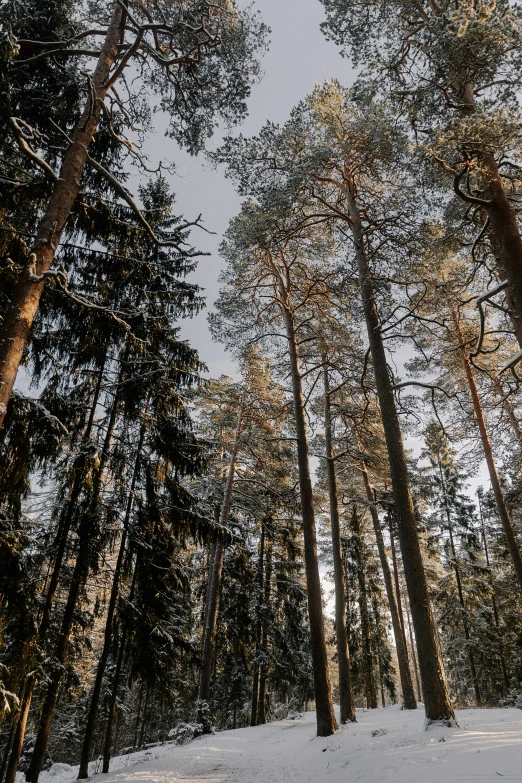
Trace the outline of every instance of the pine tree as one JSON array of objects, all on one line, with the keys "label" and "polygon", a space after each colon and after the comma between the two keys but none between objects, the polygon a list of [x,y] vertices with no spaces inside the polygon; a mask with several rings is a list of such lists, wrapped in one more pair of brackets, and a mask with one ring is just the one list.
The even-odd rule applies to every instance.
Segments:
[{"label": "pine tree", "polygon": [[[392,483],[399,522],[399,532],[424,684],[427,721],[455,721],[445,680],[439,642],[430,605],[408,475],[392,380],[388,366],[373,276],[375,267],[380,263],[385,267],[392,262],[391,239],[385,227],[396,215],[394,241],[400,243],[411,231],[411,225],[402,215],[403,211],[414,221],[407,195],[408,187],[400,157],[405,154],[405,139],[399,128],[392,125],[383,105],[367,103],[358,108],[348,92],[333,83],[320,87],[304,102],[297,107],[282,130],[268,125],[255,140],[229,140],[217,157],[227,163],[241,193],[266,203],[266,213],[270,216],[269,203],[284,207],[289,215],[297,211],[301,234],[315,229],[318,208],[324,222],[334,224],[343,238],[348,231],[353,240],[355,262],[388,452]],[[303,214],[309,214],[310,227],[303,221]],[[383,243],[377,240],[378,231],[383,231]],[[386,247],[384,257],[376,248]],[[386,187],[388,182],[394,182],[394,188]]]},{"label": "pine tree", "polygon": [[[425,161],[451,177],[452,191],[461,201],[461,217],[467,223],[470,205],[481,213],[475,231],[479,240],[489,233],[500,275],[508,281],[516,325],[522,321],[522,240],[516,217],[520,151],[520,113],[515,84],[519,83],[521,66],[517,53],[520,47],[520,9],[507,2],[467,4],[452,2],[442,5],[399,0],[386,4],[371,2],[363,15],[358,5],[350,0],[322,0],[327,16],[323,31],[357,62],[365,65],[374,89],[381,84],[412,123],[415,142]],[[411,41],[411,29],[415,30],[415,41]]]},{"label": "pine tree", "polygon": [[[287,348],[286,357],[291,374],[293,407],[298,455],[298,465],[306,567],[318,732],[318,736],[328,736],[335,730],[336,724],[333,708],[322,613],[321,590],[319,576],[314,508],[309,459],[309,449],[304,402],[300,353],[300,314],[296,317],[298,302],[302,307],[322,295],[318,291],[308,298],[307,273],[302,257],[302,244],[284,238],[278,249],[272,243],[277,235],[284,237],[285,219],[278,225],[277,215],[265,214],[252,203],[246,203],[242,212],[230,227],[222,251],[229,261],[227,276],[229,287],[225,288],[218,303],[218,318],[215,322],[215,327],[230,345],[241,344],[241,335],[237,335],[237,308],[251,306],[254,310],[252,317],[253,328],[266,337],[272,326],[271,318],[284,329]],[[270,304],[261,310],[260,300],[251,300],[249,289],[251,281],[267,278],[264,288]],[[321,253],[321,238],[316,249]],[[313,243],[314,238],[312,230],[309,237]]]}]

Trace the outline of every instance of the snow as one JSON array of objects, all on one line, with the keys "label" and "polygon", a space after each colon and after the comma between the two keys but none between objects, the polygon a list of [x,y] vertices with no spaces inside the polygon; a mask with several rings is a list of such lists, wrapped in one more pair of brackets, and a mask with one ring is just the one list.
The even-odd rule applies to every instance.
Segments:
[{"label": "snow", "polygon": [[[467,710],[456,713],[460,728],[431,727],[424,732],[424,710],[402,712],[397,705],[372,711],[357,710],[358,723],[341,727],[339,732],[327,739],[315,737],[315,715],[311,712],[292,720],[203,736],[184,746],[166,745],[113,760],[110,775],[95,775],[95,783],[234,783],[386,783],[493,783],[501,778],[504,783],[522,783],[522,712],[516,709]],[[67,768],[51,776],[53,769],[41,776],[41,783],[68,783],[74,779],[77,768]]]}]

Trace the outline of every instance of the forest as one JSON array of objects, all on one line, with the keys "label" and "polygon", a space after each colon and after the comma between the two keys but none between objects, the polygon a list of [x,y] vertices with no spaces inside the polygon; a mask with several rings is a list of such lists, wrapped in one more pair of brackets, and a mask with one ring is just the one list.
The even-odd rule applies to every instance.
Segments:
[{"label": "forest", "polygon": [[[254,135],[240,132],[271,45],[262,5],[230,0],[0,0],[0,783],[35,782],[54,764],[78,765],[78,779],[109,770],[115,756],[225,730],[267,724],[314,709],[317,737],[329,737],[365,711],[393,705],[425,713],[425,726],[458,727],[455,709],[522,707],[522,9],[514,0],[321,0],[321,34],[339,54],[339,73],[305,92],[281,124],[267,120]],[[184,214],[170,157],[153,166],[148,154],[159,123],[168,148],[200,157],[230,181],[242,204],[220,239],[221,287],[214,303],[193,279],[194,270],[211,262],[197,242],[212,226],[212,214]],[[237,374],[209,377],[206,361],[186,336],[206,308],[209,333],[232,357]],[[348,61],[356,71],[352,83],[342,83]]]}]

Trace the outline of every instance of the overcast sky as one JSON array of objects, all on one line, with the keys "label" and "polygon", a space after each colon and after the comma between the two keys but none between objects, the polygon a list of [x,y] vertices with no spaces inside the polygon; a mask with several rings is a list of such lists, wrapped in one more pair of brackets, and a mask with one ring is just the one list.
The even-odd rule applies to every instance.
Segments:
[{"label": "overcast sky", "polygon": [[[323,8],[319,0],[257,0],[254,6],[260,10],[264,22],[271,28],[270,47],[263,60],[264,79],[254,87],[249,102],[249,116],[243,125],[232,133],[256,134],[267,120],[282,123],[287,119],[292,107],[319,83],[336,76],[345,86],[352,82],[354,75],[348,60],[341,58],[335,45],[326,41],[318,26],[324,18]],[[188,219],[202,213],[206,227],[216,233],[213,237],[196,230],[193,234],[193,242],[199,249],[212,253],[200,261],[198,271],[190,277],[204,288],[209,309],[216,298],[219,289],[218,276],[223,264],[218,254],[219,244],[231,218],[239,212],[240,202],[231,182],[225,179],[223,170],[214,170],[203,157],[193,158],[174,149],[173,143],[166,139],[158,140],[163,149],[155,151],[176,162],[177,175],[173,177],[172,186],[177,195],[177,209]],[[196,319],[184,322],[181,333],[200,353],[201,359],[207,363],[211,376],[234,372],[233,362],[221,347],[212,342],[207,326],[206,311]],[[216,136],[211,146],[219,145],[220,137]],[[239,6],[246,6],[245,0],[239,0]]]}]

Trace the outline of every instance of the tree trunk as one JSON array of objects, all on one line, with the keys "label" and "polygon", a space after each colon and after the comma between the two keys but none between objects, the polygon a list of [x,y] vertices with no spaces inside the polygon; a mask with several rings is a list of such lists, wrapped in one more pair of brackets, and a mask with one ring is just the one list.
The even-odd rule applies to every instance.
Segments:
[{"label": "tree trunk", "polygon": [[377,653],[378,660],[379,678],[380,682],[381,702],[383,709],[386,705],[384,685],[384,679],[383,675],[382,660],[381,655],[379,650]]},{"label": "tree trunk", "polygon": [[78,779],[85,779],[89,777],[89,765],[102,686],[106,668],[112,644],[113,636],[114,619],[119,592],[121,575],[126,549],[130,518],[134,497],[134,492],[140,463],[141,453],[145,432],[145,427],[142,423],[135,463],[130,486],[117,561],[114,571],[112,586],[106,621],[103,646],[99,660],[87,719],[78,775]]},{"label": "tree trunk", "polygon": [[[74,514],[83,484],[85,473],[84,459],[81,455],[75,470],[71,492],[61,516],[56,538],[56,552],[53,570],[47,591],[46,598],[42,611],[38,633],[38,639],[43,640],[47,633],[52,607],[58,584],[66,548],[68,536],[73,522]],[[95,414],[98,404],[102,385],[106,359],[106,354],[99,371],[85,431],[82,437],[83,446],[87,446],[91,437]]]},{"label": "tree trunk", "polygon": [[268,629],[267,614],[270,604],[271,581],[272,569],[272,542],[269,537],[266,544],[266,561],[264,581],[263,610],[261,620],[261,652],[263,657],[260,669],[259,696],[258,705],[257,725],[262,725],[266,723],[266,701],[267,693],[266,688],[268,672],[267,662],[268,654]]},{"label": "tree trunk", "polygon": [[486,155],[484,159],[485,167],[489,175],[489,181],[485,190],[485,196],[489,203],[485,208],[491,225],[493,249],[509,283],[513,311],[512,316],[517,323],[515,331],[520,336],[520,325],[522,323],[522,240],[517,221],[517,216],[509,201],[497,167],[496,161],[492,155]]},{"label": "tree trunk", "polygon": [[[90,96],[64,156],[60,172],[55,184],[52,196],[37,229],[34,250],[36,261],[33,271],[38,277],[51,268],[68,219],[79,191],[82,174],[88,158],[88,150],[97,127],[108,87],[109,75],[118,55],[118,46],[123,32],[122,25],[123,7],[118,3],[114,3],[114,9],[109,23],[108,30],[98,61],[90,81]],[[14,289],[12,299],[0,329],[0,429],[2,429],[6,411],[19,366],[45,284],[45,279],[39,282],[32,280],[26,269],[21,275]]]},{"label": "tree trunk", "polygon": [[[207,581],[205,595],[205,603],[203,615],[203,629],[205,629],[208,616],[211,597],[211,591],[213,570],[213,566],[215,557],[217,540],[215,536],[212,541],[207,564]],[[216,506],[214,510],[214,515],[216,523],[219,523],[220,513],[220,507]]]},{"label": "tree trunk", "polygon": [[251,707],[250,726],[252,727],[257,726],[258,713],[259,695],[259,666],[256,660],[254,664],[252,691]]},{"label": "tree trunk", "polygon": [[426,726],[435,721],[454,725],[456,721],[448,690],[438,635],[430,604],[428,588],[421,552],[400,425],[380,327],[380,322],[375,300],[371,273],[364,246],[364,234],[361,218],[351,191],[347,186],[346,196],[357,260],[360,288],[367,328],[381,414],[387,447],[393,491],[398,519],[398,529],[408,592],[419,652],[419,656],[426,712]]},{"label": "tree trunk", "polygon": [[[401,620],[404,643],[407,652],[408,642],[407,644],[406,629],[404,619],[404,614],[402,605],[401,590],[395,543],[395,533],[393,521],[393,510],[390,508],[389,517],[389,529],[393,568],[398,611]],[[417,697],[418,702],[422,702],[422,694],[419,679],[419,675],[412,645],[411,652],[413,664],[410,668],[410,677],[412,668],[415,676]],[[408,613],[408,625],[411,645],[413,638],[411,632],[411,628]]]},{"label": "tree trunk", "polygon": [[346,625],[346,608],[343,561],[341,539],[337,484],[333,448],[329,377],[328,370],[325,366],[324,373],[325,407],[325,435],[327,474],[330,511],[332,549],[333,558],[335,595],[335,626],[339,679],[340,723],[356,722],[356,714],[352,691],[348,639]]},{"label": "tree trunk", "polygon": [[317,736],[329,736],[335,732],[337,727],[333,706],[323,617],[321,585],[319,571],[312,485],[310,473],[308,441],[299,362],[299,353],[292,315],[284,288],[280,285],[280,301],[282,308],[289,348],[289,356],[293,395],[296,430],[299,481],[304,540],[304,553],[312,654],[312,663],[316,706]]},{"label": "tree trunk", "polygon": [[[381,702],[383,709],[386,705],[384,682],[384,674],[382,658],[380,650],[380,645],[377,648],[377,659],[378,663],[379,679],[381,698]],[[375,598],[372,602],[373,606],[373,610],[375,627],[375,634],[377,640],[379,636],[379,617],[377,601]]]},{"label": "tree trunk", "polygon": [[[404,646],[407,653],[407,642],[402,603],[401,590],[395,544],[395,534],[393,522],[393,510],[389,509],[389,524],[390,544],[394,576],[395,593],[398,611],[402,632],[404,642]],[[411,667],[410,669],[410,679],[411,677]],[[408,659],[408,666],[409,664],[409,657]]]},{"label": "tree trunk", "polygon": [[[83,460],[81,457],[75,468],[72,489],[61,514],[53,548],[56,552],[51,577],[45,588],[45,599],[37,631],[37,639],[41,644],[45,640],[50,622],[52,609],[57,589],[67,546],[69,533],[72,525],[77,504],[81,492],[84,476],[84,467]],[[14,783],[15,776],[17,771],[24,742],[27,719],[37,681],[35,677],[29,677],[24,685],[23,700],[23,706],[19,713],[15,739],[12,746],[7,767],[7,777],[5,783]],[[100,368],[87,423],[82,439],[84,445],[90,440],[95,412],[98,404],[105,365],[106,356]]]},{"label": "tree trunk", "polygon": [[[516,321],[515,332],[519,338],[522,334],[522,274],[522,240],[517,220],[517,215],[510,203],[505,190],[494,155],[487,151],[478,156],[482,173],[482,182],[484,189],[484,209],[488,217],[491,229],[492,243],[498,266],[503,272],[509,284],[513,308],[512,317]],[[473,114],[476,110],[475,96],[472,83],[467,79],[462,86],[460,112],[463,116]]]},{"label": "tree trunk", "polygon": [[471,677],[473,684],[477,706],[481,706],[482,701],[476,669],[474,657],[466,614],[466,609],[462,585],[460,570],[457,560],[456,550],[454,542],[452,523],[447,492],[443,474],[442,465],[439,456],[437,455],[438,466],[444,500],[447,523],[448,527],[453,564],[456,579],[459,601],[462,611],[462,619],[464,632],[466,640]]},{"label": "tree trunk", "polygon": [[30,764],[25,776],[28,783],[38,783],[39,776],[44,760],[63,674],[63,664],[66,658],[69,639],[72,631],[75,612],[80,592],[88,573],[90,548],[92,541],[95,513],[102,490],[103,477],[108,459],[110,446],[116,421],[119,399],[116,393],[113,403],[99,463],[93,482],[92,494],[89,506],[80,524],[78,534],[79,544],[61,626],[60,634],[54,659],[58,665],[51,674],[40,716],[40,723]]},{"label": "tree trunk", "polygon": [[214,558],[212,565],[212,578],[208,602],[202,649],[202,660],[199,685],[198,702],[200,706],[208,702],[210,694],[210,685],[213,659],[216,637],[224,548],[222,531],[227,527],[229,517],[236,463],[240,440],[246,395],[243,394],[239,411],[235,435],[230,456],[228,473],[221,510],[219,523],[221,529],[217,534],[216,546]]},{"label": "tree trunk", "polygon": [[[259,685],[260,671],[259,660],[261,641],[261,619],[259,615],[256,630],[255,653],[252,693],[250,727],[258,726]],[[265,548],[265,528],[262,522],[261,529],[259,550],[258,571],[259,593],[259,600],[261,603],[261,596],[263,589],[264,550]]]},{"label": "tree trunk", "polygon": [[150,686],[147,686],[144,708],[143,709],[143,715],[138,743],[138,747],[141,748],[144,746],[145,738],[146,727],[148,718],[149,709],[150,693],[151,689]]},{"label": "tree trunk", "polygon": [[394,593],[392,578],[387,557],[380,523],[371,486],[369,480],[366,464],[362,462],[362,471],[366,493],[371,513],[376,540],[385,586],[395,640],[403,700],[404,709],[416,709],[417,706],[409,664],[402,617],[399,613]]},{"label": "tree trunk", "polygon": [[356,508],[354,505],[352,517],[352,528],[354,539],[354,547],[356,559],[357,574],[357,578],[359,590],[359,601],[361,624],[362,650],[366,676],[367,706],[371,709],[376,709],[378,705],[373,668],[373,660],[370,633],[370,622],[365,575],[365,565],[364,561],[360,523]]},{"label": "tree trunk", "polygon": [[502,406],[505,411],[515,436],[520,447],[522,448],[522,429],[520,423],[515,414],[514,409],[506,395],[499,379],[495,377],[494,382],[494,387],[496,391],[500,396]]},{"label": "tree trunk", "polygon": [[[107,719],[103,752],[103,762],[102,773],[109,773],[111,753],[112,737],[117,710],[117,697],[127,640],[128,630],[128,626],[125,622],[119,646],[112,686],[111,695]],[[129,603],[132,603],[135,589],[138,562],[136,562],[134,569],[129,595]]]},{"label": "tree trunk", "polygon": [[108,713],[103,750],[103,758],[102,773],[109,773],[111,753],[113,730],[117,712],[117,697],[122,669],[127,637],[126,629],[124,629],[120,643],[115,667]]},{"label": "tree trunk", "polygon": [[5,783],[15,783],[15,780],[19,762],[22,751],[29,711],[31,705],[35,684],[35,676],[29,676],[26,682],[22,698],[11,750],[6,770]]},{"label": "tree trunk", "polygon": [[506,541],[513,563],[516,577],[522,590],[522,556],[502,490],[496,466],[474,375],[456,313],[453,311],[452,315],[458,339],[463,364],[472,400],[473,408],[478,427],[498,513],[500,518]]},{"label": "tree trunk", "polygon": [[209,701],[212,666],[216,637],[219,606],[224,550],[224,546],[221,534],[217,534],[215,555],[212,566],[212,577],[208,616],[205,627],[202,654],[202,661],[199,686],[198,701],[201,706]]},{"label": "tree trunk", "polygon": [[141,710],[143,698],[143,694],[144,688],[143,682],[141,682],[140,687],[138,703],[137,710],[133,745],[135,749],[137,749],[141,714]]},{"label": "tree trunk", "polygon": [[0,766],[0,783],[4,783],[4,778],[9,761],[11,750],[13,746],[19,722],[19,718],[21,714],[23,697],[24,696],[25,684],[24,685],[21,694],[19,706],[17,712],[12,717],[9,733],[3,751],[2,758],[2,762]]},{"label": "tree trunk", "polygon": [[410,646],[413,662],[415,674],[418,697],[419,702],[424,700],[422,691],[421,686],[419,675],[419,671],[417,661],[415,645],[408,607],[406,607],[406,611],[408,626],[410,641]]},{"label": "tree trunk", "polygon": [[489,579],[491,591],[491,601],[495,625],[499,640],[499,655],[505,688],[505,692],[509,694],[510,686],[510,679],[508,675],[503,652],[502,645],[500,641],[500,624],[498,610],[495,593],[493,585],[492,570],[489,555],[489,550],[487,542],[485,523],[482,508],[481,495],[479,491],[478,496],[479,513],[481,522],[481,529],[486,563],[489,570]]}]

